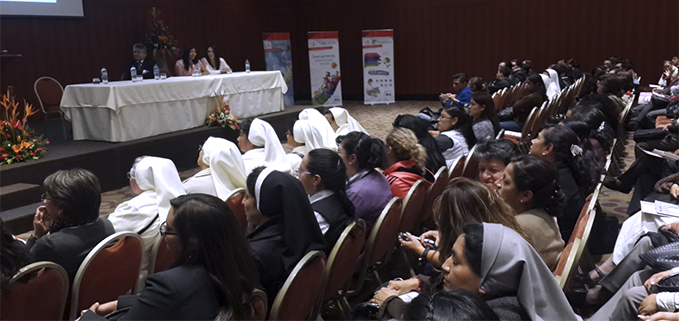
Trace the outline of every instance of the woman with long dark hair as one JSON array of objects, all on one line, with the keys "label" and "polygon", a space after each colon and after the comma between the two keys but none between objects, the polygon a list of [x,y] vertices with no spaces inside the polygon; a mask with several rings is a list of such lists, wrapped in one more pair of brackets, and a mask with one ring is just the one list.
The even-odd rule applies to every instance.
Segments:
[{"label": "woman with long dark hair", "polygon": [[551,270],[555,270],[564,247],[564,242],[561,237],[558,226],[554,218],[560,216],[563,204],[563,195],[558,183],[558,173],[552,164],[531,155],[524,155],[515,159],[506,167],[503,177],[497,181],[498,194],[510,205],[516,214],[516,218],[519,225],[534,241],[534,247]]},{"label": "woman with long dark hair", "polygon": [[197,52],[195,47],[191,46],[188,46],[184,49],[182,58],[178,60],[175,65],[175,76],[192,76],[196,70],[196,66],[200,63],[201,73],[206,69],[206,66],[199,61],[197,57]]},{"label": "woman with long dark hair", "polygon": [[206,57],[202,58],[201,62],[206,68],[206,72],[210,74],[222,74],[227,73],[232,71],[230,67],[226,62],[220,55],[215,45],[209,45],[206,50]]},{"label": "woman with long dark hair", "polygon": [[[440,133],[436,138],[437,142],[441,140],[452,142],[452,146],[442,153],[446,161],[446,165],[449,167],[459,158],[468,154],[469,150],[475,145],[477,141],[472,128],[472,122],[467,112],[462,107],[448,107],[443,110],[438,120],[438,124]],[[440,145],[446,145],[442,142],[439,142]]]},{"label": "woman with long dark hair", "polygon": [[213,320],[218,316],[237,320],[249,318],[252,312],[249,297],[257,282],[256,265],[235,216],[226,204],[218,198],[204,194],[192,194],[181,196],[171,201],[171,208],[164,223],[160,227],[160,233],[166,240],[168,249],[179,257],[168,270],[156,273],[148,277],[144,290],[138,295],[121,296],[118,300],[99,305],[96,303],[83,315],[82,320],[94,319],[107,314],[116,310],[129,309],[120,320],[176,320],[181,319],[204,320]]},{"label": "woman with long dark hair", "polygon": [[493,100],[488,92],[483,91],[472,93],[472,98],[469,107],[469,115],[472,119],[472,126],[477,142],[481,142],[487,140],[493,140],[501,128],[500,125]]},{"label": "woman with long dark hair", "polygon": [[566,126],[557,125],[543,129],[532,142],[530,154],[554,164],[559,173],[559,184],[565,196],[565,206],[563,210],[563,214],[559,220],[560,231],[564,241],[569,239],[585,200],[585,196],[592,192],[595,184],[595,179],[599,174],[596,170],[592,151],[583,147],[576,133]]},{"label": "woman with long dark hair", "polygon": [[326,252],[330,252],[346,226],[354,220],[355,210],[354,204],[348,198],[346,194],[346,169],[337,152],[327,149],[320,148],[312,150],[303,159],[297,171],[298,177],[304,187],[321,230],[325,237],[327,245]]}]

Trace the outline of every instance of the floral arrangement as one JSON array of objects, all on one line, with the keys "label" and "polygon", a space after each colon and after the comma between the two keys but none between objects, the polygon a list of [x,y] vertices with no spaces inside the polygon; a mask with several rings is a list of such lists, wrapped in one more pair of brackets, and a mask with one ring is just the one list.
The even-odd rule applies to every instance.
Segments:
[{"label": "floral arrangement", "polygon": [[24,102],[23,115],[18,102],[10,96],[9,89],[6,94],[3,94],[0,103],[0,130],[3,134],[0,138],[0,164],[9,164],[16,162],[25,161],[31,159],[36,160],[43,156],[47,151],[44,146],[49,145],[49,141],[39,137],[34,137],[35,131],[30,128],[26,125],[27,118],[37,113],[37,109],[33,109],[31,105]]},{"label": "floral arrangement", "polygon": [[225,99],[223,95],[216,95],[218,98],[218,105],[207,117],[205,123],[209,126],[214,126],[218,125],[224,127],[224,128],[228,127],[234,130],[240,130],[239,122],[241,122],[236,116],[232,114],[228,103]]},{"label": "floral arrangement", "polygon": [[151,50],[155,57],[159,52],[164,57],[168,52],[172,55],[177,55],[179,52],[178,43],[169,32],[169,27],[165,25],[163,20],[160,17],[161,11],[153,7],[149,11],[150,16],[149,19],[149,26],[145,36],[145,41]]}]

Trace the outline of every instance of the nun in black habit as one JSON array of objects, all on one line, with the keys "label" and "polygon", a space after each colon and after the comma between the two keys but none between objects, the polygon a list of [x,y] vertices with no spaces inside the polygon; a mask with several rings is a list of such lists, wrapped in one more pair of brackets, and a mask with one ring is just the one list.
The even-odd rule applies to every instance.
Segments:
[{"label": "nun in black habit", "polygon": [[243,200],[246,214],[249,224],[248,242],[260,267],[260,281],[266,292],[271,302],[299,260],[310,251],[324,249],[326,245],[308,198],[301,183],[291,175],[274,170],[270,168],[258,167],[247,177],[247,192]]}]

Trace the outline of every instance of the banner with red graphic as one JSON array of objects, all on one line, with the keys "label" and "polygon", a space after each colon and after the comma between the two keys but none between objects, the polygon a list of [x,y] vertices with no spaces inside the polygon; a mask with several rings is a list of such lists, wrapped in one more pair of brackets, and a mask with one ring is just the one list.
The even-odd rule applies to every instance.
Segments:
[{"label": "banner with red graphic", "polygon": [[263,33],[263,42],[265,57],[267,71],[279,70],[281,73],[286,83],[288,89],[284,96],[284,106],[290,106],[294,105],[294,94],[292,78],[292,67],[291,52],[290,33]]},{"label": "banner with red graphic", "polygon": [[362,35],[363,61],[364,73],[364,104],[395,103],[394,63],[393,29],[384,29],[382,30],[363,30]]},{"label": "banner with red graphic", "polygon": [[338,32],[335,31],[331,32],[308,32],[308,41],[310,69],[310,76],[312,99],[312,105],[335,106],[341,106],[342,104],[340,63],[339,58],[339,51]]}]

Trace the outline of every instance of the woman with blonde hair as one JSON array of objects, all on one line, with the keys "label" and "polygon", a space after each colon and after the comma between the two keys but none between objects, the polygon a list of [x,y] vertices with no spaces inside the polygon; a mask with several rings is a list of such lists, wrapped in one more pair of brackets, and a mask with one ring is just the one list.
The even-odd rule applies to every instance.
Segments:
[{"label": "woman with blonde hair", "polygon": [[[468,222],[489,223],[496,223],[501,224],[514,230],[530,243],[532,244],[532,239],[524,233],[516,219],[513,209],[496,193],[483,184],[464,177],[460,177],[452,180],[439,198],[434,202],[433,213],[439,230],[428,231],[422,234],[419,241],[413,236],[408,233],[408,239],[401,241],[402,245],[411,252],[430,262],[434,265],[439,266],[452,254],[452,247],[458,236],[462,233],[461,228],[463,224]],[[431,249],[425,239],[433,239],[439,250]]]},{"label": "woman with blonde hair", "polygon": [[427,153],[423,146],[419,144],[416,136],[410,129],[402,128],[395,128],[390,132],[386,138],[388,167],[384,173],[391,186],[392,195],[402,198],[405,198],[409,190],[419,179],[423,179],[430,184],[434,182],[433,174],[427,170],[425,166],[427,158]]}]

